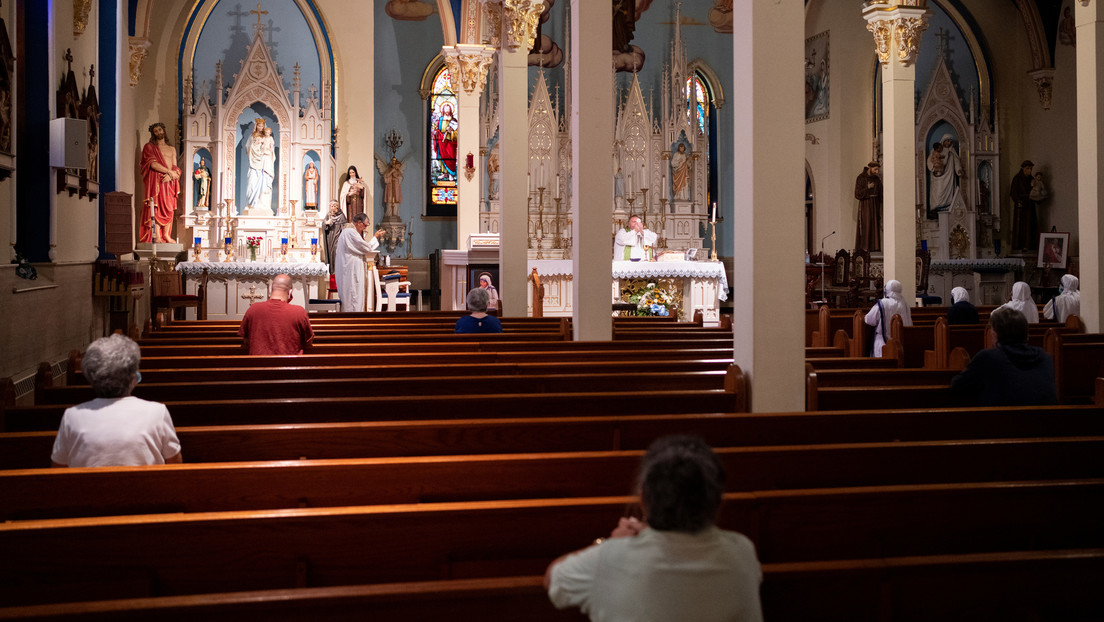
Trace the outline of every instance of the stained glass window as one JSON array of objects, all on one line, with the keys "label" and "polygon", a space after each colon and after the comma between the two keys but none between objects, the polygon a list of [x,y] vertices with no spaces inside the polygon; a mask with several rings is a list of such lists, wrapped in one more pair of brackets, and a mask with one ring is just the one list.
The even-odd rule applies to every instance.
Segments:
[{"label": "stained glass window", "polygon": [[700,132],[707,133],[708,129],[709,102],[706,87],[700,76],[695,72],[687,79],[686,90],[688,109],[688,113],[696,122]]},{"label": "stained glass window", "polygon": [[428,100],[429,110],[429,143],[427,151],[429,155],[428,176],[430,206],[455,206],[457,202],[457,148],[458,134],[457,99],[451,87],[449,69],[444,65],[434,78],[432,92]]}]

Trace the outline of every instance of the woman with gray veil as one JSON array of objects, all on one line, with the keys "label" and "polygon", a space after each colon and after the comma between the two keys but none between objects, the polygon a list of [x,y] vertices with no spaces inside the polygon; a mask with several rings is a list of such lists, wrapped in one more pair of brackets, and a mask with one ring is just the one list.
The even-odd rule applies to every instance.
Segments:
[{"label": "woman with gray veil", "polygon": [[890,324],[894,315],[900,315],[905,326],[912,326],[911,312],[908,304],[902,294],[902,284],[896,280],[890,280],[885,284],[884,293],[885,297],[877,301],[865,317],[865,324],[875,327],[875,336],[873,344],[873,357],[880,357],[889,331]]}]

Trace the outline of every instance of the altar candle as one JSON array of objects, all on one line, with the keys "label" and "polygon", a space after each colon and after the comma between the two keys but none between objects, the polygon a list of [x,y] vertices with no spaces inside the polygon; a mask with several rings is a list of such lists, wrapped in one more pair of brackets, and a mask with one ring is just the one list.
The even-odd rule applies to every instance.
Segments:
[{"label": "altar candle", "polygon": [[194,244],[196,245],[200,245],[201,243],[201,238],[199,237],[195,237],[194,240]]},{"label": "altar candle", "polygon": [[531,173],[527,172],[527,189],[530,194],[533,190],[531,177]]},{"label": "altar candle", "polygon": [[288,244],[288,238],[284,237],[285,238],[281,238],[281,243],[285,245]]},{"label": "altar candle", "polygon": [[633,192],[633,172],[630,170],[628,179],[627,190],[631,198]]},{"label": "altar candle", "polygon": [[474,157],[473,153],[469,153],[466,157],[466,164],[467,168],[474,168]]},{"label": "altar candle", "polygon": [[561,175],[557,173],[556,178],[556,187],[555,198],[560,199],[561,197]]},{"label": "altar candle", "polygon": [[311,244],[313,245],[317,245],[318,241],[318,239],[316,238],[311,238]]},{"label": "altar candle", "polygon": [[713,202],[712,207],[712,217],[711,222],[714,223],[716,222],[716,217],[717,207],[716,202]]},{"label": "altar candle", "polygon": [[544,163],[542,159],[540,166],[538,184],[538,188],[546,188]]}]

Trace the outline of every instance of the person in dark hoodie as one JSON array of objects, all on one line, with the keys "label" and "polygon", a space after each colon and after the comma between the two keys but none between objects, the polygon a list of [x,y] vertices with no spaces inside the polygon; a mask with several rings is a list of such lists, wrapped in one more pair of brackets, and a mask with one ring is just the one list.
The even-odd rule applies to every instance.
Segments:
[{"label": "person in dark hoodie", "polygon": [[952,379],[951,387],[953,392],[973,405],[991,406],[1046,405],[1057,403],[1053,361],[1051,356],[1038,347],[1027,344],[1027,320],[1020,311],[1007,307],[1000,307],[991,314],[990,327],[996,334],[998,346],[980,351],[970,362],[966,369]]}]

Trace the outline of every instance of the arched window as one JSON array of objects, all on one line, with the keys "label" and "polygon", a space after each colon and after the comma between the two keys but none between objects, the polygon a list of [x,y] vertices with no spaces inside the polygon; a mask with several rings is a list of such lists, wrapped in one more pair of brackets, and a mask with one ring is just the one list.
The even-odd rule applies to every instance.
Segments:
[{"label": "arched window", "polygon": [[457,203],[457,147],[458,133],[457,98],[451,87],[450,76],[447,66],[442,66],[433,78],[432,91],[427,100],[429,126],[427,134],[429,139],[427,151],[429,162],[426,168],[429,200],[427,215],[455,215],[455,207]]},{"label": "arched window", "polygon": [[709,111],[710,103],[706,84],[697,72],[693,72],[687,79],[686,90],[688,113],[700,132],[708,134],[709,128]]},{"label": "arched window", "polygon": [[717,119],[714,111],[720,106],[719,92],[714,89],[715,75],[704,64],[692,64],[685,86],[687,114],[692,125],[707,138],[709,151],[708,155],[707,206],[718,199],[718,182],[719,176],[717,156]]}]

